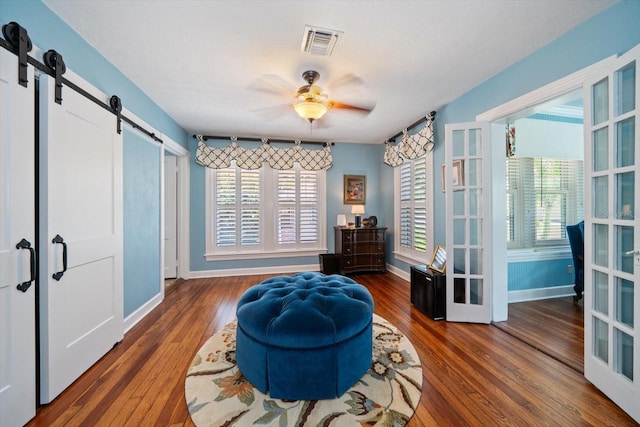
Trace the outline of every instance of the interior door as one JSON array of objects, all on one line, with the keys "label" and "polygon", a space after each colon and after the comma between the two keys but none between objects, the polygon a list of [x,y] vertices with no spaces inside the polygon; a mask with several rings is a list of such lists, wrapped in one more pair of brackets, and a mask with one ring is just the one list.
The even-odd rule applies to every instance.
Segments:
[{"label": "interior door", "polygon": [[443,180],[446,193],[446,278],[447,320],[452,321],[487,323],[491,322],[491,239],[491,184],[490,173],[491,151],[489,123],[485,123],[445,124],[445,163],[443,169]]},{"label": "interior door", "polygon": [[640,293],[637,288],[640,271],[640,238],[639,215],[634,203],[640,200],[639,170],[640,160],[640,146],[638,108],[640,104],[638,66],[640,46],[619,57],[606,75],[601,75],[585,83],[585,230],[585,291],[584,296],[585,346],[585,377],[640,423],[640,336],[639,332],[640,309]]},{"label": "interior door", "polygon": [[165,165],[164,196],[164,218],[165,224],[164,249],[165,253],[164,260],[164,279],[177,278],[177,157],[166,154],[164,161]]},{"label": "interior door", "polygon": [[68,88],[63,88],[63,100],[61,105],[54,102],[54,80],[44,75],[40,80],[40,220],[41,280],[40,298],[41,402],[48,403],[123,338],[123,245],[122,136],[116,133],[116,120],[114,115]]},{"label": "interior door", "polygon": [[35,274],[35,187],[34,92],[35,82],[32,66],[27,69],[28,87],[18,85],[18,57],[0,48],[0,253],[0,425],[8,427],[23,425],[34,416],[36,407],[35,288],[33,281]]}]

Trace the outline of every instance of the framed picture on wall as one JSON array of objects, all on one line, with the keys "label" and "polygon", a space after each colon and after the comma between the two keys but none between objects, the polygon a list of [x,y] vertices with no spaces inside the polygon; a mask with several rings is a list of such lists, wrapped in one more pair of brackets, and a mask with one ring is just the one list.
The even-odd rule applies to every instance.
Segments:
[{"label": "framed picture on wall", "polygon": [[344,175],[343,189],[344,193],[343,200],[344,204],[357,205],[364,205],[366,202],[366,175]]},{"label": "framed picture on wall", "polygon": [[[464,165],[463,160],[459,159],[452,162],[452,172],[453,174],[452,179],[453,189],[454,191],[459,190],[464,186]],[[442,173],[442,192],[446,192],[446,167],[444,162],[441,167]]]}]

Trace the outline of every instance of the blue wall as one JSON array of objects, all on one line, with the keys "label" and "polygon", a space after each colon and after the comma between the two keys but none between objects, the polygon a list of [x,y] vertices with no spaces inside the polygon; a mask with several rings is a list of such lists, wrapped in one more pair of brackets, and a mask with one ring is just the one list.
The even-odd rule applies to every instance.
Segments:
[{"label": "blue wall", "polygon": [[[342,213],[346,214],[348,221],[353,221],[351,206],[343,204],[343,174],[365,175],[367,185],[366,194],[365,217],[377,215],[379,226],[390,226],[380,214],[382,205],[386,204],[386,198],[380,190],[380,166],[382,162],[383,149],[378,145],[338,143],[331,148],[334,166],[327,170],[327,208],[326,212],[327,224],[327,247],[329,252],[334,252],[334,225],[336,225],[337,214]],[[193,138],[190,143],[191,161],[191,202],[190,219],[191,229],[190,252],[191,258],[190,267],[191,271],[204,271],[226,269],[276,267],[315,264],[319,266],[319,261],[317,256],[228,261],[206,261],[204,257],[206,233],[205,226],[205,168],[195,163],[195,156],[197,141]],[[224,147],[228,141],[209,141],[210,146]],[[245,146],[252,147],[256,144]],[[243,145],[242,140],[238,144]]]},{"label": "blue wall", "polygon": [[[434,151],[434,217],[435,243],[445,242],[445,194],[437,190],[441,187],[441,178],[436,166],[444,162],[444,128],[446,123],[474,122],[477,115],[559,79],[608,57],[625,52],[640,42],[640,1],[627,1],[623,0],[520,61],[514,64],[437,111],[434,131],[436,143]],[[392,182],[393,172],[391,168],[383,168],[381,175],[383,182]],[[390,257],[390,263],[405,271],[409,272],[409,265]],[[393,206],[384,204],[384,212],[389,218],[393,218]],[[566,264],[564,270],[566,276]]]},{"label": "blue wall", "polygon": [[160,214],[161,184],[159,168],[162,148],[134,131],[125,130],[124,139],[123,181],[125,190],[123,203],[124,219],[124,260],[123,264],[124,274],[124,317],[128,316],[160,292],[161,279],[160,275],[161,257]]},{"label": "blue wall", "polygon": [[[160,181],[160,149],[149,142],[138,133],[125,131],[124,136],[124,265],[124,315],[128,316],[160,292],[160,208],[159,203]],[[25,28],[34,44],[43,50],[54,49],[62,55],[68,68],[108,95],[119,95],[125,107],[142,119],[183,146],[187,146],[187,133],[146,95],[60,19],[39,0],[0,0],[0,24],[15,21]]]}]

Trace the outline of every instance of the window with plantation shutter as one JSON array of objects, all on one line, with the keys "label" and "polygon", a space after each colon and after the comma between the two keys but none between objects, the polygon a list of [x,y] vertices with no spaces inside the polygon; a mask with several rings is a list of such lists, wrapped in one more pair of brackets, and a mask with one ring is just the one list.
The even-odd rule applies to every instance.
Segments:
[{"label": "window with plantation shutter", "polygon": [[277,187],[277,241],[278,245],[303,244],[316,244],[319,240],[318,201],[318,181],[317,172],[303,170],[298,167],[290,170],[276,171]]},{"label": "window with plantation shutter", "polygon": [[433,193],[432,174],[432,156],[428,154],[417,159],[403,162],[400,166],[395,168],[396,194],[396,227],[398,231],[396,239],[396,255],[401,259],[406,258],[406,262],[416,262],[425,263],[433,246],[432,225],[433,210],[431,201]]},{"label": "window with plantation shutter", "polygon": [[326,251],[325,204],[326,171],[306,171],[296,164],[291,170],[274,170],[267,166],[257,170],[247,170],[239,168],[234,164],[228,169],[207,169],[207,214],[210,219],[207,224],[206,260],[314,255]]},{"label": "window with plantation shutter", "polygon": [[579,160],[550,159],[544,158],[516,157],[507,159],[506,167],[507,189],[507,226],[508,248],[520,249],[544,246],[567,246],[566,226],[584,220],[584,182],[583,161]]}]

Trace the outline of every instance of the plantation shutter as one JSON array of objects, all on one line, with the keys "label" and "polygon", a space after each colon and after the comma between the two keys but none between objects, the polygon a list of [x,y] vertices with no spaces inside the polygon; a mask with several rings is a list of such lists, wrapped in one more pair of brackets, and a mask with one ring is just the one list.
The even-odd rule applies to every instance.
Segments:
[{"label": "plantation shutter", "polygon": [[215,239],[217,247],[234,247],[260,244],[260,172],[255,170],[249,170],[230,168],[216,170],[216,201],[215,212],[216,234]]},{"label": "plantation shutter", "polygon": [[400,243],[403,247],[417,251],[422,253],[426,252],[427,230],[427,206],[426,208],[427,194],[426,157],[424,156],[413,161],[404,162],[400,167]]},{"label": "plantation shutter", "polygon": [[316,244],[319,238],[318,201],[318,177],[316,171],[308,171],[297,167],[291,170],[277,171],[277,241],[278,245],[289,244]]}]

